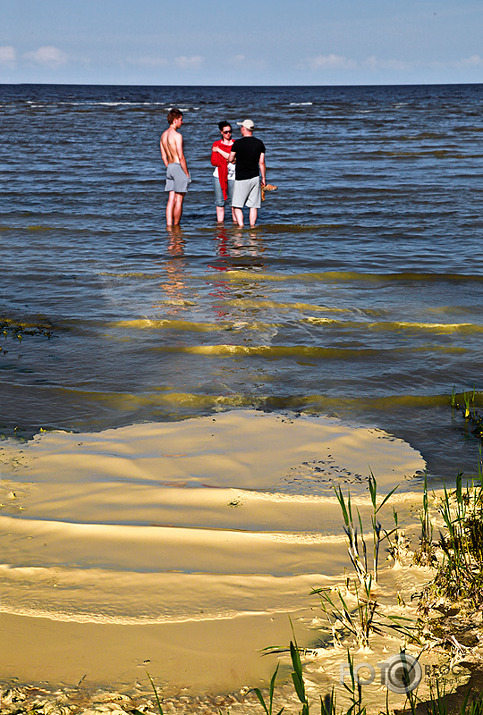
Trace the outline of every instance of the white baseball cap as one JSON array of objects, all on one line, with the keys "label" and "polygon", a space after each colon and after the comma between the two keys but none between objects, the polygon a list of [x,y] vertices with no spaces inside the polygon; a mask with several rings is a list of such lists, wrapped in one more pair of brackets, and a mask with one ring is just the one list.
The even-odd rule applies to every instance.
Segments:
[{"label": "white baseball cap", "polygon": [[242,126],[249,130],[254,130],[255,126],[253,121],[250,119],[246,119],[242,122],[237,122],[237,125]]}]

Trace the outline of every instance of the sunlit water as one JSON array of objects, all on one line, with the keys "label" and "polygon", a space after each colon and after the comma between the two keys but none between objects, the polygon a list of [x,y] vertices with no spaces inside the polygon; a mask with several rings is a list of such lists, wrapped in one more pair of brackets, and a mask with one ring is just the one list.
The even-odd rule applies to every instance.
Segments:
[{"label": "sunlit water", "polygon": [[[478,443],[448,406],[451,390],[480,389],[483,322],[482,200],[483,194],[483,85],[463,86],[360,88],[206,88],[2,86],[0,90],[2,201],[0,205],[1,281],[0,381],[2,394],[1,432],[30,437],[42,428],[92,432],[144,422],[173,422],[239,408],[291,414],[329,415],[353,424],[382,429],[404,440],[423,455],[434,485],[476,465]],[[216,226],[211,183],[210,150],[220,118],[234,123],[251,116],[267,149],[268,181],[279,187],[265,199],[255,231]],[[185,152],[193,180],[186,198],[181,233],[168,234],[165,228],[164,168],[159,153],[159,136],[166,126],[166,110],[175,104],[184,111]]]},{"label": "sunlit water", "polygon": [[[481,386],[482,286],[482,85],[465,86],[354,88],[202,88],[3,86],[0,90],[2,134],[0,150],[4,181],[0,220],[2,252],[2,317],[16,324],[35,324],[50,333],[18,337],[14,328],[2,336],[0,362],[3,431],[55,428],[94,430],[146,420],[173,420],[236,406],[328,413],[389,429],[421,449],[437,474],[466,465],[459,425],[454,428],[446,402],[450,391]],[[220,117],[233,122],[253,116],[267,148],[268,180],[280,188],[266,199],[255,232],[215,226],[209,155]],[[159,152],[159,137],[166,125],[165,110],[175,104],[184,111],[185,149],[193,181],[185,202],[182,234],[170,239],[164,227],[164,171]]]}]

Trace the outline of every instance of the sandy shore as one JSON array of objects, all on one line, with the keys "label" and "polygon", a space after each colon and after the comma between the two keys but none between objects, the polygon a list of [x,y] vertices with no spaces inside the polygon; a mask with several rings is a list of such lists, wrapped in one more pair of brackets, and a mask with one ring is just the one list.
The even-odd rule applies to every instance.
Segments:
[{"label": "sandy shore", "polygon": [[[312,645],[320,625],[320,609],[310,589],[342,582],[348,563],[339,509],[332,485],[348,486],[363,516],[368,514],[367,477],[372,469],[382,494],[400,483],[395,503],[407,524],[414,523],[420,499],[417,472],[425,468],[421,456],[408,445],[378,430],[345,425],[333,419],[286,416],[239,410],[178,423],[142,424],[93,434],[43,433],[25,445],[11,440],[0,443],[1,489],[0,533],[1,627],[3,645],[0,666],[0,680],[73,687],[77,685],[128,688],[146,677],[146,668],[164,687],[164,693],[226,693],[265,684],[274,668],[274,658],[261,658],[260,650],[270,645],[287,644],[291,636],[289,616],[295,624],[300,645]],[[388,592],[400,587],[388,581]]]}]

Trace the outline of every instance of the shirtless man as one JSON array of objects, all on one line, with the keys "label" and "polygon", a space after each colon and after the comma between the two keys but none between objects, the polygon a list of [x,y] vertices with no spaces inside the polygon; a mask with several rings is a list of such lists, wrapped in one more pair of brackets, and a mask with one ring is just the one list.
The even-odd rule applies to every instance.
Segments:
[{"label": "shirtless man", "polygon": [[183,136],[177,131],[183,123],[183,116],[180,110],[172,108],[167,115],[169,127],[161,136],[160,145],[162,158],[167,170],[165,191],[169,191],[169,196],[166,209],[166,217],[167,227],[179,225],[181,218],[184,198],[191,180],[183,150]]}]

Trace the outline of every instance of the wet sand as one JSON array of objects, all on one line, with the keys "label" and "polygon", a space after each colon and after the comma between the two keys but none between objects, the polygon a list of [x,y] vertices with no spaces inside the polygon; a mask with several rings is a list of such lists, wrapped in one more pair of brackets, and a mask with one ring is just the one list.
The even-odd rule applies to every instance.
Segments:
[{"label": "wet sand", "polygon": [[[332,488],[338,484],[349,489],[364,518],[368,515],[367,476],[373,471],[382,495],[399,483],[394,502],[408,526],[417,520],[420,478],[413,475],[425,467],[421,456],[407,444],[378,430],[348,425],[326,418],[285,416],[242,410],[174,423],[141,424],[92,434],[42,433],[24,445],[10,439],[0,444],[1,486],[1,627],[3,643],[0,679],[74,686],[79,683],[125,688],[146,677],[146,669],[173,694],[186,687],[192,693],[229,692],[266,683],[276,661],[261,657],[260,650],[271,645],[287,645],[291,637],[290,616],[295,625],[300,646],[312,646],[321,622],[321,612],[311,588],[342,583],[348,562],[339,507]],[[397,583],[388,581],[387,594],[394,596]]]}]

